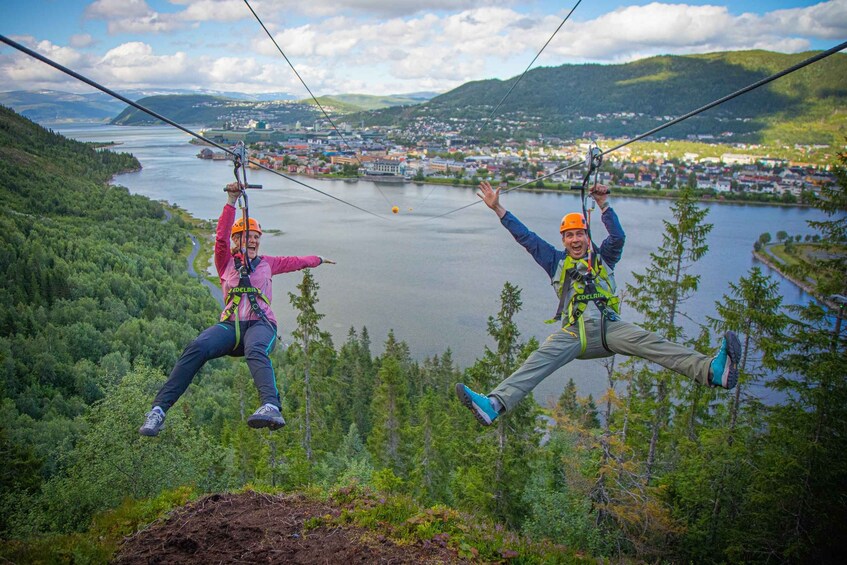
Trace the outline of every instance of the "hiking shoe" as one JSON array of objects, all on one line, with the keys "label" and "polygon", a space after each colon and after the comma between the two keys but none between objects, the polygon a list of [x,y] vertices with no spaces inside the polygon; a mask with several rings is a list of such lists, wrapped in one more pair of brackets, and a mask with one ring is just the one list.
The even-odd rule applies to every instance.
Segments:
[{"label": "hiking shoe", "polygon": [[154,407],[151,411],[146,414],[146,418],[144,424],[139,429],[140,435],[151,437],[157,436],[164,424],[165,418],[165,414],[159,407]]},{"label": "hiking shoe", "polygon": [[257,429],[262,428],[269,428],[275,430],[285,426],[285,422],[279,410],[276,406],[269,404],[264,404],[253,413],[247,420],[247,426]]},{"label": "hiking shoe", "polygon": [[461,383],[457,383],[455,388],[457,396],[462,403],[473,412],[478,421],[484,425],[490,425],[499,415],[492,405],[490,399],[473,391]]},{"label": "hiking shoe", "polygon": [[733,331],[727,331],[724,336],[720,349],[716,357],[711,361],[711,372],[710,385],[722,387],[726,389],[731,389],[735,387],[738,379],[738,364],[741,354],[741,342]]}]

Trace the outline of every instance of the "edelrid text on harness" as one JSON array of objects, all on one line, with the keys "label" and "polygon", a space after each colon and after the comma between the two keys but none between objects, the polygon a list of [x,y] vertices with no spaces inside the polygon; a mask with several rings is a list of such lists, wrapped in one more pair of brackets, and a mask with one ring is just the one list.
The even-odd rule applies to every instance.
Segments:
[{"label": "edelrid text on harness", "polygon": [[[595,266],[593,270],[589,269],[587,261],[583,259],[576,260],[569,256],[565,258],[561,267],[561,272],[556,290],[560,300],[555,315],[548,323],[553,323],[561,320],[571,289],[575,291],[571,296],[567,305],[568,311],[567,325],[573,325],[581,316],[589,302],[594,302],[602,313],[610,319],[618,319],[620,299],[614,294],[614,284],[605,265],[597,252],[595,259]],[[596,280],[600,278],[601,284],[597,284]]]},{"label": "edelrid text on harness", "polygon": [[[619,320],[620,300],[615,294],[614,282],[599,253],[595,249],[594,269],[590,268],[587,259],[574,259],[568,256],[562,261],[560,275],[553,283],[559,296],[559,303],[554,317],[546,323],[561,321],[567,301],[567,316],[565,326],[579,325],[579,335],[584,354],[586,344],[584,330],[584,322],[582,316],[588,304],[594,302],[601,314],[601,324],[605,325],[606,320]],[[605,348],[605,328],[603,328],[603,343]]]},{"label": "edelrid text on harness", "polygon": [[235,347],[237,348],[240,342],[239,306],[243,296],[247,297],[252,311],[263,321],[270,323],[265,313],[259,304],[259,299],[270,305],[269,299],[262,293],[260,289],[252,285],[249,276],[249,272],[254,270],[261,260],[261,257],[257,257],[248,264],[242,260],[241,255],[235,255],[235,269],[239,272],[240,277],[238,286],[232,288],[227,292],[226,301],[228,305],[221,314],[219,321],[223,322],[234,316],[236,338]]}]

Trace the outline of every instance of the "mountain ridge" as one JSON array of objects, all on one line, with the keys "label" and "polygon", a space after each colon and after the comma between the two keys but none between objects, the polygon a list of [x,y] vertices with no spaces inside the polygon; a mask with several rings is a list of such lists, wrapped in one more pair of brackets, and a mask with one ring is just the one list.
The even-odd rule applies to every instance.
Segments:
[{"label": "mountain ridge", "polygon": [[[660,55],[618,65],[584,64],[534,68],[521,77],[505,80],[493,79],[469,82],[435,98],[420,107],[382,110],[374,113],[371,124],[407,124],[424,116],[445,119],[460,116],[476,123],[465,131],[479,135],[482,130],[503,135],[553,135],[576,138],[591,133],[609,136],[633,136],[704,105],[806,59],[812,53],[784,54],[758,50],[687,55]],[[847,76],[847,55],[835,54],[741,97],[728,102],[666,132],[670,138],[697,134],[718,135],[728,130],[751,141],[774,140],[781,135],[786,141],[835,143],[847,133],[847,87],[839,77]],[[488,122],[492,111],[519,79],[518,84]],[[520,128],[508,128],[501,124],[509,120],[520,122]]]},{"label": "mountain ridge", "polygon": [[[446,93],[428,99],[433,93],[422,92],[399,95],[336,94],[318,97],[330,115],[345,115],[350,122],[411,128],[422,118],[452,123],[461,134],[484,140],[549,136],[568,138],[634,136],[804,60],[816,52],[788,54],[759,50],[677,55],[658,55],[627,63],[608,65],[591,63],[532,68],[524,77],[470,81]],[[662,136],[679,139],[694,136],[730,138],[734,141],[779,144],[819,144],[840,145],[847,133],[847,85],[839,77],[847,76],[847,55],[838,53],[663,131]],[[213,127],[253,119],[289,124],[323,118],[311,99],[270,100],[209,94],[159,94],[139,99],[142,104],[176,121]],[[63,107],[73,103],[61,98],[52,106],[34,93],[28,104],[9,102],[12,93],[0,93],[0,102],[37,121],[57,120]],[[156,121],[134,108],[127,108],[110,122],[123,125],[146,125]],[[88,105],[100,104],[72,118],[104,121],[105,94],[94,93]]]}]

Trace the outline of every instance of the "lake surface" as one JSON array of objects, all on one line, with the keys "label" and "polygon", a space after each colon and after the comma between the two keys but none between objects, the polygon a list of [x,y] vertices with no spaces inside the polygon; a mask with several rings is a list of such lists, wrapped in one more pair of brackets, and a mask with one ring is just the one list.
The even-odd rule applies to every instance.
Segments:
[{"label": "lake surface", "polygon": [[[433,217],[479,200],[471,188],[407,184],[350,183],[294,177],[303,182],[384,217],[376,218],[268,172],[249,170],[248,182],[264,184],[264,189],[249,192],[251,214],[265,227],[282,233],[263,237],[261,253],[271,255],[323,255],[339,263],[318,267],[312,272],[320,285],[318,311],[325,314],[321,327],[332,334],[337,347],[345,340],[349,327],[368,327],[375,354],[380,354],[388,331],[393,329],[398,339],[407,341],[415,358],[421,360],[451,349],[458,365],[465,368],[494,344],[487,334],[487,319],[498,312],[500,292],[506,280],[521,287],[523,307],[516,319],[524,340],[534,336],[541,341],[552,331],[543,321],[551,317],[558,303],[546,275],[500,224],[495,214],[481,203],[439,219]],[[199,218],[216,219],[226,199],[222,187],[234,179],[231,163],[196,159],[199,148],[188,143],[190,137],[172,127],[62,126],[53,128],[76,140],[120,142],[114,150],[131,152],[142,162],[142,171],[118,176],[114,181],[135,193],[174,203]],[[817,209],[709,203],[707,221],[715,225],[708,238],[709,252],[689,272],[701,275],[700,290],[681,307],[692,320],[685,328],[692,336],[714,311],[714,303],[729,291],[728,283],[747,275],[755,264],[779,281],[784,304],[806,303],[811,297],[752,258],[752,246],[761,233],[784,230],[791,235],[813,233],[806,221],[825,218]],[[672,201],[611,196],[611,201],[627,234],[624,255],[615,272],[620,289],[633,282],[632,272],[643,273],[660,244]],[[580,210],[579,194],[511,192],[500,201],[531,229],[554,245],[561,246],[558,225],[564,213]],[[534,393],[542,404],[557,398],[568,378],[573,378],[582,394],[602,395],[607,383],[600,361],[576,361],[550,376]],[[287,298],[302,278],[297,272],[274,277],[274,307],[282,340],[288,341],[296,318]],[[592,234],[599,242],[605,234],[598,212]],[[624,309],[625,318],[638,322],[640,315]],[[771,393],[761,385],[755,392],[767,400]],[[399,206],[400,214],[391,214],[392,206]]]}]

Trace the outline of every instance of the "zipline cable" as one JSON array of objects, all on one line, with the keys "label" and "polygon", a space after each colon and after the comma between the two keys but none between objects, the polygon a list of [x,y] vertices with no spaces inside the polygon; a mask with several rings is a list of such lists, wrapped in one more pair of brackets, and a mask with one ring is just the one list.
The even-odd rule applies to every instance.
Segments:
[{"label": "zipline cable", "polygon": [[[777,73],[749,85],[677,118],[671,120],[655,128],[634,137],[607,150],[601,152],[602,157],[626,146],[674,125],[714,107],[803,68],[841,51],[847,48],[847,41],[846,41],[825,51],[821,52]],[[584,161],[579,161],[527,182],[500,192],[504,194],[538,181],[542,180],[582,165]],[[439,215],[430,217],[425,220],[437,219],[478,204],[483,200],[478,200],[468,204]]]},{"label": "zipline cable", "polygon": [[[236,153],[231,149],[208,139],[203,136],[144,106],[121,95],[91,79],[84,76],[0,34],[0,41],[36,59],[129,105],[145,113],[227,153],[235,157]],[[293,178],[252,160],[247,161],[260,169],[265,170],[318,193],[365,213],[383,220],[386,218]]]},{"label": "zipline cable", "polygon": [[582,0],[578,0],[547,41],[538,52],[517,80],[513,83],[511,87],[488,116],[487,121],[490,121],[496,112],[522,79],[527,73],[546,47],[552,40],[567,21],[575,10],[578,7]]},{"label": "zipline cable", "polygon": [[[501,190],[500,194],[505,194],[518,189],[525,187],[538,181],[546,179],[562,172],[580,167],[585,163],[585,160],[583,159],[544,175],[537,178],[509,188]],[[482,200],[477,200],[470,203],[444,213],[438,215],[427,217],[421,221],[426,221],[441,218],[454,213],[478,204],[482,202]]]},{"label": "zipline cable", "polygon": [[[352,152],[354,157],[361,167],[365,167],[356,153],[349,144],[327,112],[286,55],[263,22],[247,0],[243,1],[278,50],[314,101],[334,130],[342,140],[345,146]],[[390,206],[391,203],[376,182],[374,183],[380,193]]]},{"label": "zipline cable", "polygon": [[[544,50],[568,20],[575,10],[580,4],[582,0],[578,0],[556,29],[537,53],[517,80],[512,85],[488,116],[485,121],[490,121],[497,111],[527,73]],[[432,194],[431,190],[424,201]],[[547,177],[541,177],[535,181],[546,178]],[[432,218],[437,218],[442,216],[435,216]]]}]

